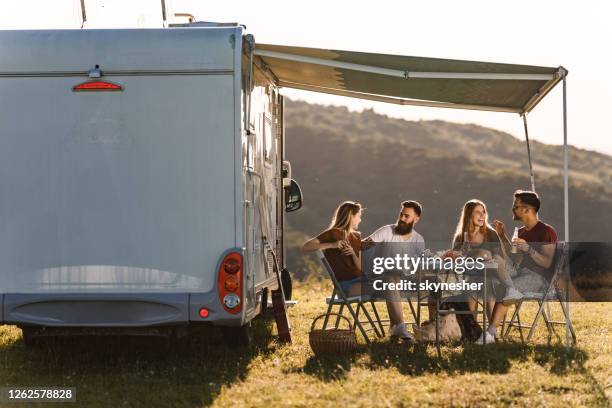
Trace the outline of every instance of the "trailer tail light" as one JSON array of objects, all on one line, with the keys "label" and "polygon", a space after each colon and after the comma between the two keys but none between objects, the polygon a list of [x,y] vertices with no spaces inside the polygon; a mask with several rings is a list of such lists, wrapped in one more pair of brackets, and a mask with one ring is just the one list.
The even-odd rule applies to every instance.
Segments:
[{"label": "trailer tail light", "polygon": [[121,85],[106,81],[89,81],[76,85],[71,89],[76,92],[99,91],[121,91],[124,89]]},{"label": "trailer tail light", "polygon": [[242,308],[242,272],[243,261],[241,253],[237,252],[230,252],[225,255],[220,264],[218,274],[218,290],[219,298],[225,310],[230,313],[235,314],[239,313]]},{"label": "trailer tail light", "polygon": [[226,260],[225,259],[223,265],[224,271],[230,274],[234,274],[235,273],[240,269],[241,265],[239,261],[234,258],[230,258]]},{"label": "trailer tail light", "polygon": [[238,279],[233,275],[227,277],[224,283],[224,286],[226,290],[230,292],[234,292],[238,289],[239,285]]},{"label": "trailer tail light", "polygon": [[207,318],[209,314],[209,310],[203,307],[199,309],[199,316],[202,318]]},{"label": "trailer tail light", "polygon": [[223,301],[224,306],[228,309],[232,309],[233,310],[237,309],[240,305],[240,298],[236,295],[232,293],[231,293],[224,296]]}]

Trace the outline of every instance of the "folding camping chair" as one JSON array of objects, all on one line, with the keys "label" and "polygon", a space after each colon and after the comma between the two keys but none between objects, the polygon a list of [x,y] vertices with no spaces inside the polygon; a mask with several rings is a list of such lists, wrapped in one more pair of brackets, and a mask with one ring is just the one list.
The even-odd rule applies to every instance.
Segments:
[{"label": "folding camping chair", "polygon": [[[542,316],[548,330],[549,338],[554,334],[554,325],[568,325],[574,344],[576,344],[576,336],[568,311],[564,302],[565,299],[557,284],[560,279],[569,277],[568,256],[568,244],[564,242],[559,242],[556,247],[555,254],[555,267],[553,276],[545,291],[541,292],[530,292],[524,293],[524,297],[515,305],[515,309],[511,319],[506,325],[505,333],[502,325],[502,338],[507,338],[512,328],[514,327],[518,328],[521,340],[524,344],[523,329],[529,328],[529,332],[526,341],[529,342],[534,334],[536,326],[541,316]],[[521,323],[520,314],[521,307],[525,301],[538,301],[538,310],[534,319],[530,325]],[[550,301],[558,301],[562,309],[565,321],[553,321],[548,306]]]},{"label": "folding camping chair", "polygon": [[[345,306],[353,319],[353,329],[358,328],[368,344],[371,342],[366,332],[373,330],[378,337],[384,337],[385,334],[382,321],[374,303],[374,299],[369,295],[364,295],[347,297],[336,278],[331,266],[325,257],[322,251],[318,249],[317,255],[320,259],[326,272],[332,281],[333,285],[333,290],[331,296],[326,298],[326,302],[328,306],[324,320],[323,329],[327,327],[333,306],[339,306],[338,314],[341,316]],[[376,318],[376,323],[371,317],[365,306],[366,303],[369,303]],[[363,321],[359,321],[359,314],[362,310],[367,320]],[[335,327],[337,328],[340,322],[340,317],[336,316]],[[362,326],[365,323],[369,324],[371,328],[367,330]],[[352,305],[356,305],[354,310]]]}]

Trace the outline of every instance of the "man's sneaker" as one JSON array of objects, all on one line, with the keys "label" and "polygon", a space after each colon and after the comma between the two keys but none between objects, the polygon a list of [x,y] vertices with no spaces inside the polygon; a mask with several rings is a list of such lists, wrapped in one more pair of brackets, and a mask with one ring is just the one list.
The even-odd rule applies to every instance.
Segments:
[{"label": "man's sneaker", "polygon": [[479,345],[487,344],[491,344],[495,343],[495,337],[487,330],[485,330],[481,335],[474,343],[474,344]]},{"label": "man's sneaker", "polygon": [[504,298],[502,299],[502,303],[507,306],[511,305],[516,303],[523,298],[523,294],[515,288],[514,287],[510,287],[505,290],[507,291],[506,292]]},{"label": "man's sneaker", "polygon": [[390,336],[393,337],[398,337],[403,340],[407,340],[412,341],[414,338],[412,334],[406,329],[406,327],[405,323],[403,323],[396,325],[392,326],[391,330],[390,331]]}]

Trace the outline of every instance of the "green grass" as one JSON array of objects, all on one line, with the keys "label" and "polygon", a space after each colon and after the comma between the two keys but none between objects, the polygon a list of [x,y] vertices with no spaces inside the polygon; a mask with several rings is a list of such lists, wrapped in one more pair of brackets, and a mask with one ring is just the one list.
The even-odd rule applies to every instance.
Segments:
[{"label": "green grass", "polygon": [[[73,339],[35,348],[26,348],[21,339],[21,331],[13,326],[0,326],[0,384],[15,386],[68,386],[77,388],[77,406],[97,407],[150,406],[168,407],[233,406],[326,406],[333,404],[363,406],[609,406],[612,395],[612,303],[572,304],[572,315],[578,337],[578,346],[567,355],[563,341],[565,332],[559,328],[562,339],[554,337],[548,342],[544,326],[537,334],[535,343],[526,347],[515,337],[510,341],[484,347],[459,344],[443,346],[442,357],[438,359],[434,346],[409,346],[380,339],[369,348],[362,344],[354,355],[314,358],[308,344],[308,333],[312,319],[325,310],[323,299],[330,291],[326,285],[313,282],[299,285],[294,292],[299,304],[290,310],[294,342],[288,345],[276,342],[274,326],[267,320],[258,320],[255,326],[257,338],[254,348],[239,350],[226,347],[217,333],[204,337],[195,337],[168,345],[157,339]],[[533,313],[533,306],[526,311]]]}]

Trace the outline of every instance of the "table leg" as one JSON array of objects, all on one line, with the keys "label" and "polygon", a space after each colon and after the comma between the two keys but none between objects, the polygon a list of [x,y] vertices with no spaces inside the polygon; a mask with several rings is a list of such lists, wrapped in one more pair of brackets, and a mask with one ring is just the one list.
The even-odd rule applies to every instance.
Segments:
[{"label": "table leg", "polygon": [[[436,314],[435,318],[436,332],[436,342],[437,354],[440,359],[441,356],[440,342],[439,335],[439,330],[440,308],[440,303],[441,295],[439,292],[436,296]],[[439,275],[439,271],[436,271],[436,283],[440,283]]]},{"label": "table leg", "polygon": [[482,335],[483,340],[483,344],[485,344],[485,334],[484,332],[488,329],[487,314],[487,270],[485,267],[484,271],[484,275],[483,296],[483,337]]}]

